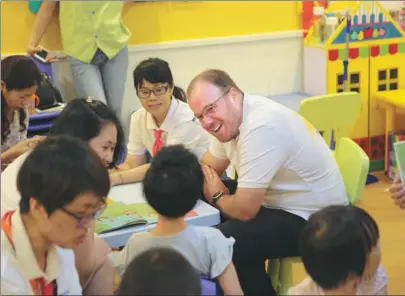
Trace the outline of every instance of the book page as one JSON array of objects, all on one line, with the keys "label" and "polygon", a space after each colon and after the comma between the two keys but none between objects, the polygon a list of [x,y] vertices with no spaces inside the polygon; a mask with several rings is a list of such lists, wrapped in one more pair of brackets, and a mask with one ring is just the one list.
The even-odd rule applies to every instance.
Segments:
[{"label": "book page", "polygon": [[401,178],[403,184],[405,184],[405,141],[401,141],[403,142],[398,142],[394,143],[394,148],[396,156],[397,162],[398,173],[400,174]]}]

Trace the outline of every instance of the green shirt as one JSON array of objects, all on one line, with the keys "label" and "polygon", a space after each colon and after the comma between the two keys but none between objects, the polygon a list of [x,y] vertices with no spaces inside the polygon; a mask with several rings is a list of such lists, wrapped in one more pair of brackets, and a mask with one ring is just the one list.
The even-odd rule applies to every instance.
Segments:
[{"label": "green shirt", "polygon": [[111,59],[128,44],[131,34],[127,27],[123,24],[122,17],[123,1],[85,1],[59,1],[60,7],[60,23],[62,40],[65,54],[89,64],[98,48],[106,54]]}]

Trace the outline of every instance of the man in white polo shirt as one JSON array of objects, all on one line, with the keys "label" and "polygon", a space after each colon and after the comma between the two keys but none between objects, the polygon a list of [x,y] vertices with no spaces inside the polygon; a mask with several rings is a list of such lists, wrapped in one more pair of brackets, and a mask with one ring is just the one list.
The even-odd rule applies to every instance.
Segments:
[{"label": "man in white polo shirt", "polygon": [[[336,163],[327,145],[314,127],[297,113],[267,98],[243,93],[227,73],[220,70],[207,70],[195,77],[191,82],[188,89],[188,98],[190,107],[205,129],[213,136],[209,150],[202,160],[206,181],[204,192],[207,200],[218,207],[224,215],[232,218],[218,226],[224,234],[235,238],[234,253],[233,259],[245,295],[276,295],[270,280],[265,271],[265,259],[298,256],[298,240],[302,226],[311,214],[329,205],[349,205],[343,181]],[[238,186],[236,192],[230,193],[219,178],[230,164],[235,168],[238,176]]]}]

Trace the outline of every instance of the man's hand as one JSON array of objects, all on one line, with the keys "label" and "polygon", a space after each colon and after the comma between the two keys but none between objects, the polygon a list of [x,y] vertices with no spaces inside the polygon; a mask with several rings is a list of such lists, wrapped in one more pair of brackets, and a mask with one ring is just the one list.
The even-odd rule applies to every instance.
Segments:
[{"label": "man's hand", "polygon": [[391,197],[394,201],[395,205],[399,206],[401,209],[405,209],[405,186],[402,182],[400,178],[400,176],[397,176],[394,181],[392,185],[389,188],[389,190]]},{"label": "man's hand", "polygon": [[221,191],[225,193],[225,194],[229,194],[229,190],[228,189],[223,183],[218,175],[215,170],[210,167],[206,165],[202,165],[202,169],[204,174],[205,179],[204,186],[204,195],[208,202],[212,204],[212,196],[216,193]]}]

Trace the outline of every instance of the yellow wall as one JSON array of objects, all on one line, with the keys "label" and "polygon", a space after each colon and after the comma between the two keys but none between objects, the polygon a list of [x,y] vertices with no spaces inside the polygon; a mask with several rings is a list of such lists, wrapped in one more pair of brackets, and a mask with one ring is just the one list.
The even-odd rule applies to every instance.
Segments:
[{"label": "yellow wall", "polygon": [[[301,28],[298,16],[298,6],[296,1],[278,1],[262,2],[258,1],[228,2],[202,1],[200,2],[148,2],[144,3],[134,2],[125,4],[123,15],[125,23],[133,33],[130,44],[141,44],[168,41],[227,36],[294,30]],[[34,21],[35,17],[28,9],[27,1],[2,1],[1,6],[1,50],[3,54],[24,52],[27,40]],[[57,18],[55,17],[42,41],[41,45],[51,50],[58,50],[62,49]]]}]

